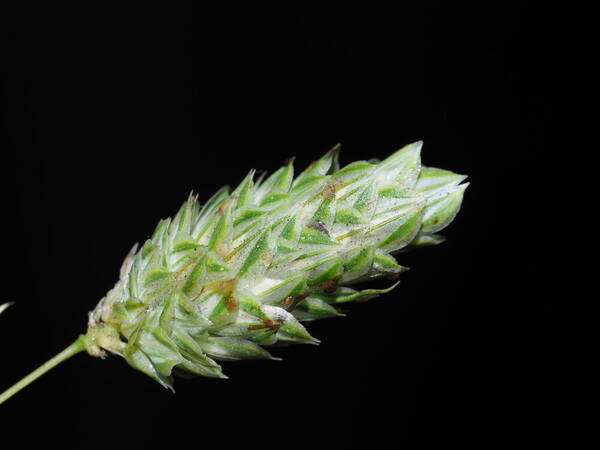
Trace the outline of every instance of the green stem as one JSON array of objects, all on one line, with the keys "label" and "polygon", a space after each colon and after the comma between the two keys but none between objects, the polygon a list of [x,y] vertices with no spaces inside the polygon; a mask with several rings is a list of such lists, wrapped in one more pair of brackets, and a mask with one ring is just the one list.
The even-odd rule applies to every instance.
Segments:
[{"label": "green stem", "polygon": [[73,343],[18,382],[4,392],[0,394],[0,404],[1,404],[25,387],[50,370],[59,364],[85,349],[83,338],[83,336],[81,336],[73,342]]}]

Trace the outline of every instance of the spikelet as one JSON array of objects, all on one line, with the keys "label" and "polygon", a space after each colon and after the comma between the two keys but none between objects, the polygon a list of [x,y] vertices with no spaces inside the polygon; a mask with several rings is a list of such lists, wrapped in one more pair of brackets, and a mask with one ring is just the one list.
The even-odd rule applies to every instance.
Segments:
[{"label": "spikelet", "polygon": [[358,161],[339,169],[338,145],[294,178],[294,169],[291,161],[267,178],[256,180],[252,170],[232,193],[223,187],[201,207],[192,194],[173,218],[160,221],[153,234],[140,248],[134,247],[125,260],[117,284],[89,315],[88,331],[84,338],[86,350],[94,356],[104,356],[107,351],[122,356],[128,363],[167,387],[171,387],[174,374],[182,373],[224,378],[220,361],[252,359],[274,359],[265,348],[279,342],[318,344],[318,340],[309,334],[303,323],[342,315],[337,306],[348,302],[368,299],[390,291],[397,283],[383,289],[356,289],[353,284],[383,276],[396,280],[405,269],[392,255],[402,250],[441,243],[443,238],[436,233],[451,222],[459,210],[466,184],[460,184],[466,177],[445,170],[420,166],[421,141],[402,148],[381,162]]}]

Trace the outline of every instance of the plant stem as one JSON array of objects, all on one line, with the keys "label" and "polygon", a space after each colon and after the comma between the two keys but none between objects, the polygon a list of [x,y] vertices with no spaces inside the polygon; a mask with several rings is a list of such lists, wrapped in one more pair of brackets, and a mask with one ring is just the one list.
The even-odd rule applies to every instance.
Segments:
[{"label": "plant stem", "polygon": [[73,343],[25,377],[8,389],[0,394],[0,405],[22,389],[59,364],[85,349],[83,338],[83,336],[79,336]]}]

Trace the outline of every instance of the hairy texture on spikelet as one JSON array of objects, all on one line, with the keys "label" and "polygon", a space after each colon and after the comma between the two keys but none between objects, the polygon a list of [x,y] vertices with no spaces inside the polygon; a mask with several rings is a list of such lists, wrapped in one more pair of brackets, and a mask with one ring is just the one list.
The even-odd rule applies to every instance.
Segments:
[{"label": "hairy texture on spikelet", "polygon": [[300,322],[339,316],[338,305],[355,300],[365,300],[394,288],[358,290],[348,287],[354,283],[384,276],[395,280],[404,269],[391,255],[401,250],[440,243],[442,239],[437,232],[449,224],[459,210],[466,184],[460,184],[467,177],[444,170],[420,166],[421,141],[407,146],[380,162],[358,161],[339,169],[337,146],[295,178],[291,161],[264,180],[255,181],[253,170],[232,193],[223,187],[201,207],[195,196],[190,196],[173,219],[162,220],[149,240],[138,250],[134,247],[123,264],[119,281],[90,315],[86,346],[91,355],[102,356],[105,350],[122,355],[131,365],[170,388],[174,372],[225,378],[217,361],[251,359],[274,359],[264,347],[280,342],[318,343]]}]

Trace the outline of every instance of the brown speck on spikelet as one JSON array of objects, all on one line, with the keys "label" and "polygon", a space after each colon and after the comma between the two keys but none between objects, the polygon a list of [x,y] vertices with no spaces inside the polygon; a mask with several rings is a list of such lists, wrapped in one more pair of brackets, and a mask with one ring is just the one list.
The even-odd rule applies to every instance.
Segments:
[{"label": "brown speck on spikelet", "polygon": [[276,323],[269,319],[263,319],[262,324],[258,325],[252,325],[248,326],[247,330],[258,330],[267,328],[270,329],[276,329],[280,327],[280,325],[276,324]]},{"label": "brown speck on spikelet", "polygon": [[229,254],[229,250],[227,245],[224,243],[218,243],[214,251],[220,256],[224,258],[225,257]]},{"label": "brown speck on spikelet", "polygon": [[329,231],[328,230],[323,222],[319,220],[315,221],[311,221],[308,225],[308,227],[325,234],[329,237],[330,237]]},{"label": "brown speck on spikelet", "polygon": [[229,295],[231,296],[226,297],[225,301],[225,305],[228,311],[232,313],[236,311],[238,307],[238,303],[237,299],[233,296]]},{"label": "brown speck on spikelet", "polygon": [[323,282],[319,285],[323,292],[330,294],[334,293],[337,288],[340,277],[336,277],[335,279],[329,280]]},{"label": "brown speck on spikelet", "polygon": [[264,265],[268,267],[272,262],[273,260],[273,256],[270,252],[266,252],[261,255],[261,260]]},{"label": "brown speck on spikelet", "polygon": [[342,183],[338,180],[336,180],[326,185],[322,193],[324,199],[329,200],[330,200],[334,199],[337,191],[342,185]]}]

